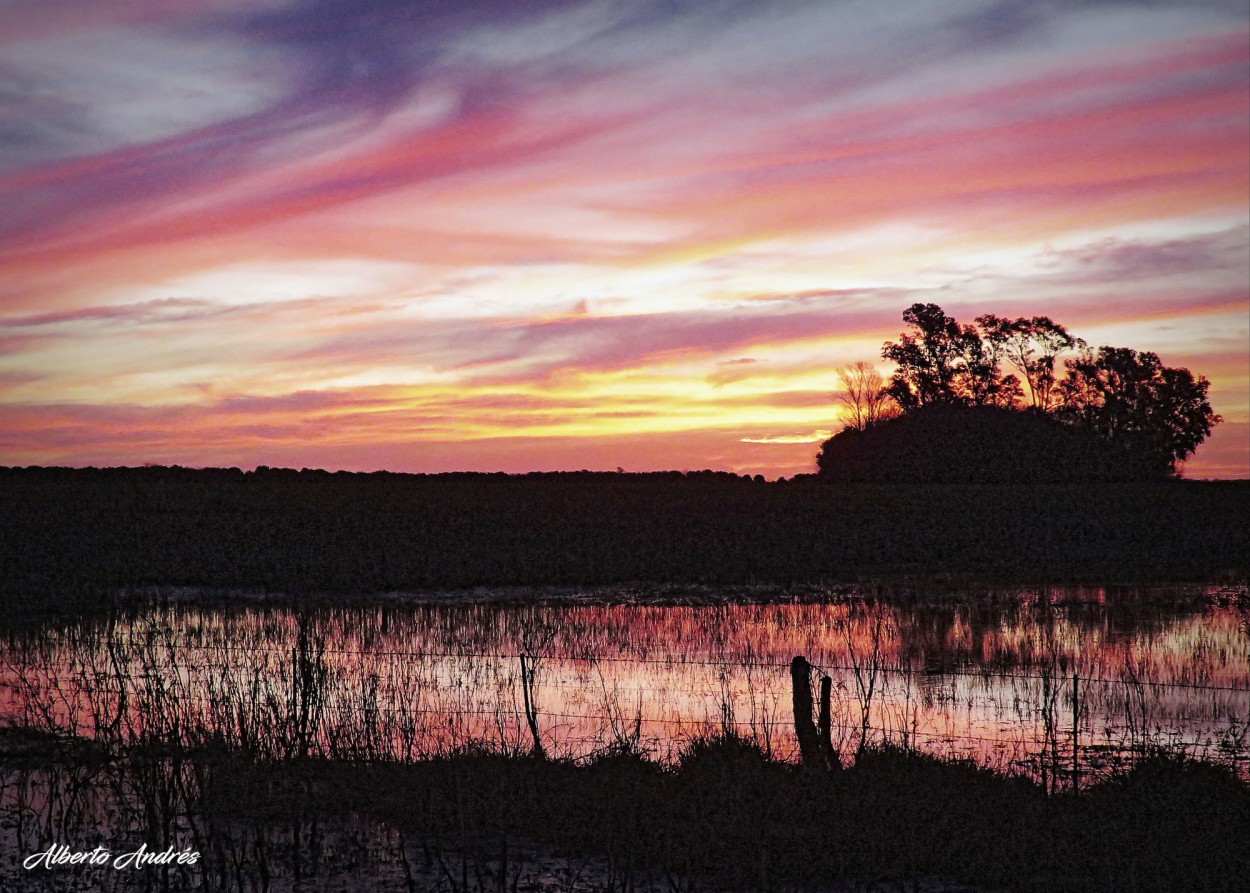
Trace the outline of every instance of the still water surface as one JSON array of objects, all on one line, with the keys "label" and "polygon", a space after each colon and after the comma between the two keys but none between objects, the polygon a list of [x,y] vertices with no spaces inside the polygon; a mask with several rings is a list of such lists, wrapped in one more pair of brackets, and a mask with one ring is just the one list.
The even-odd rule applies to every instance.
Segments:
[{"label": "still water surface", "polygon": [[1056,788],[1070,783],[1074,744],[1081,774],[1093,774],[1155,746],[1167,745],[1233,764],[1246,776],[1250,703],[1250,600],[1244,587],[1172,590],[1036,589],[939,595],[922,591],[840,595],[818,602],[751,604],[573,604],[405,603],[309,608],[175,604],[128,611],[99,622],[10,633],[0,648],[0,716],[4,721],[124,743],[159,741],[244,747],[263,756],[322,755],[345,758],[414,760],[475,745],[528,753],[537,741],[548,755],[584,758],[622,746],[672,760],[693,737],[728,730],[750,737],[783,759],[795,755],[790,660],[802,654],[814,665],[813,688],[825,674],[832,682],[832,738],[847,761],[862,743],[894,742],[1030,775]]}]

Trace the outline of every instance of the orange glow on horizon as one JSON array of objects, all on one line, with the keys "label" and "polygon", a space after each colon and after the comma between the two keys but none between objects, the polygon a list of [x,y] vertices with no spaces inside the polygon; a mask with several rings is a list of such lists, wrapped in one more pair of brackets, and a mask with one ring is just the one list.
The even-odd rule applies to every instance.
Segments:
[{"label": "orange glow on horizon", "polygon": [[[947,57],[888,15],[862,36],[834,10],[780,6],[797,40],[770,44],[748,10],[697,40],[659,12],[630,27],[539,51],[521,20],[560,33],[558,11],[497,20],[490,3],[444,33],[382,29],[368,58],[337,55],[342,37],[300,41],[329,27],[298,2],[269,11],[284,27],[259,29],[239,2],[214,2],[215,26],[149,2],[129,2],[109,12],[59,0],[57,16],[5,10],[0,50],[33,87],[14,108],[14,158],[0,167],[9,220],[0,227],[0,464],[292,465],[358,469],[720,468],[772,476],[810,471],[817,441],[840,426],[837,367],[878,357],[908,304],[933,301],[965,322],[980,313],[1050,316],[1089,340],[1151,350],[1208,378],[1223,423],[1187,466],[1189,476],[1250,476],[1250,112],[1248,28],[1242,16],[1177,17],[1166,9],[1127,9],[1111,29],[1098,9],[1051,12],[1049,43],[973,32]],[[121,103],[133,79],[172,52],[204,81],[151,78],[151,96]],[[969,24],[939,3],[929,12],[954,34]]]}]

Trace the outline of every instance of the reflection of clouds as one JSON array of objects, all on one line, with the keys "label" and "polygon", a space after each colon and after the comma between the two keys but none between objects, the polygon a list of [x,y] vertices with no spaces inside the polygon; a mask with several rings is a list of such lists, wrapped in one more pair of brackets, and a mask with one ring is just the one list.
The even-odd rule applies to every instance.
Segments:
[{"label": "reflection of clouds", "polygon": [[[866,604],[500,606],[496,604],[405,605],[260,611],[166,607],[145,618],[122,620],[116,639],[136,645],[146,639],[127,630],[162,630],[172,647],[154,649],[155,671],[187,683],[175,706],[187,716],[183,729],[214,720],[204,692],[234,692],[243,706],[253,684],[281,705],[290,676],[288,663],[301,618],[326,637],[328,678],[322,748],[359,726],[365,681],[376,680],[383,749],[417,745],[416,755],[427,755],[483,739],[525,746],[527,733],[519,709],[518,658],[532,641],[541,641],[536,684],[541,727],[555,753],[581,756],[612,741],[613,732],[642,717],[643,743],[660,757],[670,756],[692,737],[719,729],[727,716],[743,735],[768,736],[778,755],[793,756],[789,661],[803,653],[834,681],[834,717],[847,727],[834,736],[853,748],[859,716],[854,661],[865,671],[876,641],[882,654],[870,723],[899,741],[904,729],[917,733],[921,749],[972,756],[1000,767],[1036,754],[1043,743],[1042,711],[1047,688],[1066,696],[1073,672],[1082,675],[1083,744],[1117,741],[1126,733],[1125,694],[1148,714],[1151,736],[1172,728],[1181,742],[1198,742],[1250,708],[1250,646],[1236,612],[1216,607],[1179,615],[1147,594],[1108,595],[1106,600],[1052,610],[1007,591],[997,603],[940,604],[878,609]],[[15,667],[27,659],[48,660],[72,703],[77,699],[72,666],[98,666],[107,645],[97,636],[75,637],[44,629],[37,644],[21,639],[6,646]],[[1149,683],[1238,687],[1240,691],[1207,691]],[[1046,596],[1064,604],[1080,592],[1051,589]],[[122,645],[122,662],[137,667],[141,658]]]}]

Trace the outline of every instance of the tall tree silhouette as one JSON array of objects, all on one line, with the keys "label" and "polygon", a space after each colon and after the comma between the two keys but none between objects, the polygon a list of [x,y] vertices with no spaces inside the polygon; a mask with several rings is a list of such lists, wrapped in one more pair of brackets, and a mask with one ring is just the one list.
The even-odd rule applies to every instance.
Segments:
[{"label": "tall tree silhouette", "polygon": [[902,333],[898,342],[885,342],[882,357],[898,364],[888,390],[891,397],[905,411],[929,405],[954,404],[1012,406],[1021,392],[1015,375],[1001,375],[1002,344],[984,337],[975,327],[960,324],[937,305],[916,303],[903,312],[903,319],[914,331]]},{"label": "tall tree silhouette", "polygon": [[1020,373],[1027,387],[1031,406],[1035,409],[1048,411],[1054,408],[1059,397],[1055,372],[1056,360],[1064,351],[1087,348],[1084,341],[1071,335],[1064,327],[1045,316],[1023,317],[1011,320],[991,314],[978,317],[976,321],[990,342],[1000,347],[1007,359]]},{"label": "tall tree silhouette", "polygon": [[1156,353],[1104,346],[1095,354],[1088,351],[1066,363],[1068,375],[1059,385],[1061,400],[1059,416],[1089,428],[1110,442],[1141,457],[1164,473],[1175,473],[1177,463],[1189,457],[1221,420],[1208,401],[1209,381],[1203,376],[1194,377],[1188,369],[1164,366]]},{"label": "tall tree silhouette", "polygon": [[894,400],[906,411],[926,405],[953,401],[955,368],[960,352],[961,328],[954,318],[946,315],[937,304],[914,304],[902,313],[904,321],[915,329],[913,333],[903,333],[898,342],[885,342],[882,351],[883,358],[895,362],[898,367],[891,380],[889,391]]}]

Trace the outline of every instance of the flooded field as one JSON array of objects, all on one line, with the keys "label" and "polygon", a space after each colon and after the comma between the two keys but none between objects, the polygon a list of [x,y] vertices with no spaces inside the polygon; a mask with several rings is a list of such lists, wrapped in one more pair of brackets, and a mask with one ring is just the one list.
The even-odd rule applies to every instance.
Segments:
[{"label": "flooded field", "polygon": [[[890,875],[930,890],[968,889],[924,872],[961,875],[969,859],[989,859],[986,877],[1012,877],[1023,847],[1042,873],[1069,872],[1070,833],[1107,797],[1067,797],[1138,761],[1197,757],[1250,779],[1250,600],[1244,587],[1179,589],[838,590],[746,603],[740,591],[666,595],[663,603],[626,593],[514,592],[507,604],[478,595],[297,608],[253,599],[166,600],[92,620],[9,629],[0,647],[0,888],[48,891],[227,890],[636,891],[770,887],[753,874],[758,864],[803,879],[802,862],[776,866],[778,855],[816,821],[833,847],[810,866],[812,889],[826,890],[821,877]],[[1245,794],[1197,779],[1175,790],[1198,799],[1211,822],[1170,826],[1160,817],[1154,844],[1127,843],[1104,816],[1093,864],[1157,857],[1149,872],[1167,870],[1171,852],[1232,853],[1220,840],[1186,843],[1185,832],[1238,837],[1237,812],[1217,817]],[[197,854],[195,862],[132,867],[27,865],[59,846],[125,860],[137,852]],[[819,730],[822,760],[855,768],[845,772],[794,772],[782,762],[800,759],[796,718]],[[961,855],[944,829],[948,821],[981,823],[967,841],[989,840],[979,856]],[[1023,787],[947,763],[924,763],[916,754],[961,758],[1034,783]],[[897,861],[898,840],[929,840],[932,835],[921,872]],[[1239,863],[1209,868],[1213,878],[1240,876]]]},{"label": "flooded field", "polygon": [[825,602],[750,604],[388,604],[302,610],[289,607],[168,605],[123,613],[103,621],[11,633],[0,649],[0,713],[6,723],[120,744],[159,742],[238,748],[262,757],[323,756],[332,758],[411,761],[474,747],[579,759],[624,749],[668,761],[694,738],[733,730],[784,759],[796,755],[791,659],[800,654],[810,661],[812,686],[830,679],[830,737],[845,763],[864,745],[894,743],[1030,776],[1050,788],[1064,787],[1164,745],[1234,766],[1245,777],[1250,743],[1250,610],[1244,588],[1174,590],[1029,589],[933,596],[913,591],[873,599],[852,592]]}]

